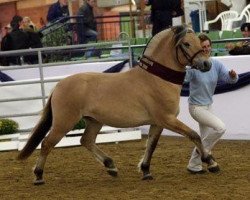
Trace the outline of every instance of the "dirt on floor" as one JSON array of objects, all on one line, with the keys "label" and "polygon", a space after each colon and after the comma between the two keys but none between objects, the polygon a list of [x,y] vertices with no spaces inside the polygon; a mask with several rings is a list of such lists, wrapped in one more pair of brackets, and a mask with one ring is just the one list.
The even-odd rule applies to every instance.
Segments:
[{"label": "dirt on floor", "polygon": [[103,144],[97,145],[113,158],[119,171],[119,176],[116,178],[109,176],[102,165],[96,161],[93,157],[86,149],[81,147],[59,148],[54,149],[49,156],[45,167],[44,176],[46,184],[34,187],[32,169],[38,156],[39,150],[35,151],[27,161],[16,161],[17,151],[5,152],[0,153],[1,170],[0,171],[0,199],[12,200],[19,199],[25,200],[32,199],[43,199],[49,200],[53,199],[122,200],[140,199],[147,200],[155,199],[162,200],[174,199],[191,200],[199,200],[203,199],[210,200],[229,200],[233,199],[238,200],[250,200],[250,141],[235,141],[221,140],[216,146],[213,151],[215,157],[221,168],[221,172],[214,174],[208,172],[201,175],[191,175],[186,171],[186,167],[193,145],[190,141],[182,137],[170,137],[162,136],[159,141],[157,148],[153,156],[151,164],[151,170],[154,180],[148,181],[141,181],[142,173],[138,171],[137,165],[144,152],[146,140],[145,138],[139,141],[122,142],[117,144]]}]

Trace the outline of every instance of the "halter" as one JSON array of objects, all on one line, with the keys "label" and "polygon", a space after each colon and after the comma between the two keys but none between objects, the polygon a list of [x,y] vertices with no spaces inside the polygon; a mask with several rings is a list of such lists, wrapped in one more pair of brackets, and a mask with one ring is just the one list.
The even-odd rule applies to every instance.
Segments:
[{"label": "halter", "polygon": [[199,53],[203,52],[203,49],[198,50],[193,56],[190,56],[188,52],[186,50],[184,46],[184,44],[181,44],[176,47],[176,52],[177,60],[181,65],[185,65],[181,63],[179,59],[178,47],[179,48],[180,48],[183,54],[191,66],[193,61],[193,60]]},{"label": "halter", "polygon": [[143,69],[154,75],[159,77],[164,80],[171,82],[175,84],[181,85],[183,84],[186,72],[175,71],[175,70],[168,68],[157,62],[152,60],[144,55],[143,56],[140,60],[139,66]]}]

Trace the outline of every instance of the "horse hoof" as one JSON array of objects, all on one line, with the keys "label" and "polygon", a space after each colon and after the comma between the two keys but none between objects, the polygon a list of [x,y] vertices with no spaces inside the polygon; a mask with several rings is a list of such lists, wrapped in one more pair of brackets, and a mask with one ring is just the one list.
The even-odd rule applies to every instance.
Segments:
[{"label": "horse hoof", "polygon": [[34,185],[42,185],[46,182],[42,179],[38,180],[36,180],[34,181]]},{"label": "horse hoof", "polygon": [[113,177],[117,177],[118,175],[117,169],[108,169],[107,171],[109,175],[111,175]]},{"label": "horse hoof", "polygon": [[142,179],[143,180],[153,180],[153,178],[151,174],[146,174],[148,175],[144,175]]},{"label": "horse hoof", "polygon": [[216,166],[208,167],[208,171],[212,173],[218,173],[220,171],[220,167],[218,165]]}]

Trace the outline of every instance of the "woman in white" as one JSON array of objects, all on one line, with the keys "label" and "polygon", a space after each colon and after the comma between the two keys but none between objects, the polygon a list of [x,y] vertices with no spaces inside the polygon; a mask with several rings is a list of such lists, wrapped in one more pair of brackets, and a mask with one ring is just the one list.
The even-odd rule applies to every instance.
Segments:
[{"label": "woman in white", "polygon": [[[200,72],[199,70],[191,69],[187,69],[187,73],[185,79],[185,81],[189,82],[190,91],[189,100],[189,110],[190,114],[199,124],[201,140],[204,147],[206,151],[211,153],[212,148],[225,132],[226,130],[225,125],[218,117],[213,114],[212,109],[213,98],[214,93],[218,80],[221,80],[227,83],[236,83],[238,79],[237,73],[233,70],[228,70],[224,65],[214,58],[210,58],[212,65],[210,71],[206,72]],[[202,167],[201,157],[195,148],[192,153],[187,169],[192,174],[207,172]],[[208,36],[204,34],[200,34],[199,37],[204,52],[210,56],[211,52],[211,41]],[[216,162],[216,164],[212,166],[208,166],[208,170],[211,172],[218,172],[220,169]]]}]

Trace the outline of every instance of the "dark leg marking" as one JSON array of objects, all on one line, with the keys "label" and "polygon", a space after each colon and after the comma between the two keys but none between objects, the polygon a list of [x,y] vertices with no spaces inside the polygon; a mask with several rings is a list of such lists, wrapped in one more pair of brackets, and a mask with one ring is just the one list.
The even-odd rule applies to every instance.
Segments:
[{"label": "dark leg marking", "polygon": [[[219,166],[212,155],[210,153],[206,158],[202,157],[201,159],[203,163],[204,162],[208,164],[208,171],[212,173],[216,173],[220,171],[220,167]],[[198,152],[196,149],[197,153],[198,153]]]},{"label": "dark leg marking", "polygon": [[114,177],[117,177],[117,170],[112,159],[108,157],[107,156],[104,160],[103,165],[104,163],[104,165],[107,169],[108,174]]},{"label": "dark leg marking", "polygon": [[147,164],[143,164],[142,162],[141,167],[142,172],[143,170],[143,176],[142,180],[152,180],[153,179],[152,175],[151,175],[149,170],[150,168],[151,167]]},{"label": "dark leg marking", "polygon": [[104,159],[104,163],[103,161],[105,167],[110,168],[114,168],[115,167],[112,159],[107,157],[107,158]]},{"label": "dark leg marking", "polygon": [[34,173],[36,176],[36,180],[34,181],[34,185],[40,185],[45,183],[43,179],[43,170],[39,168],[35,168]]}]

